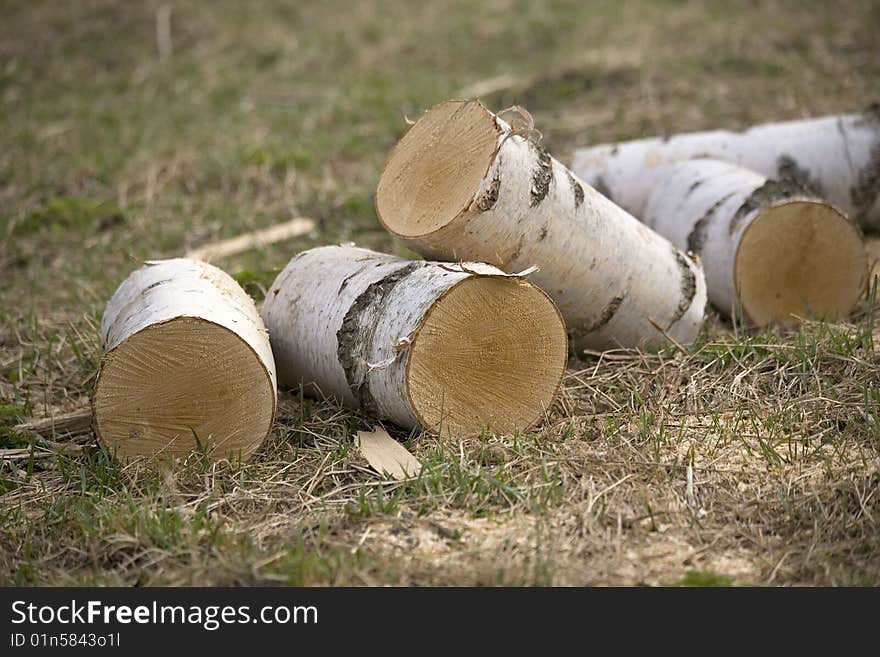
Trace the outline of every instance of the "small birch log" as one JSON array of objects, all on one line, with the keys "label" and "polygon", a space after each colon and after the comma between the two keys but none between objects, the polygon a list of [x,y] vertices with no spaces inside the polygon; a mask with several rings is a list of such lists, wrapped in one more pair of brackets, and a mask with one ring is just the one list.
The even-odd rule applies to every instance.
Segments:
[{"label": "small birch log", "polygon": [[456,265],[407,260],[350,246],[330,246],[305,251],[291,261],[269,289],[262,311],[277,361],[280,382],[288,387],[303,384],[307,394],[328,396],[408,429],[419,425],[446,434],[475,434],[487,427],[500,434],[529,428],[549,408],[557,393],[566,362],[567,348],[564,324],[553,302],[540,290],[519,277],[508,276],[496,268],[481,264]]},{"label": "small birch log", "polygon": [[740,303],[745,318],[755,324],[788,323],[796,316],[838,319],[849,313],[863,291],[867,266],[864,243],[858,225],[792,180],[773,181],[746,169],[722,161],[699,158],[669,165],[648,200],[644,214],[644,222],[679,247],[698,254],[703,262],[710,301],[727,316],[739,316]]},{"label": "small birch log", "polygon": [[692,343],[703,323],[706,300],[705,280],[700,265],[584,183],[539,146],[521,136],[478,101],[448,101],[428,110],[400,141],[389,158],[378,185],[376,200],[378,214],[386,229],[429,258],[484,261],[511,273],[537,264],[540,270],[528,277],[555,299],[577,348],[596,348],[648,346],[663,340],[654,323],[675,342]]},{"label": "small birch log", "polygon": [[104,351],[92,401],[96,436],[123,459],[141,456],[186,456],[194,450],[204,450],[212,460],[229,456],[248,459],[271,431],[276,404],[275,366],[266,331],[252,300],[231,277],[215,267],[202,262],[182,258],[149,262],[134,272],[121,284],[106,306],[101,328]]},{"label": "small birch log", "polygon": [[737,164],[772,179],[781,178],[793,179],[851,217],[865,229],[880,230],[880,105],[862,113],[759,125],[743,132],[715,131],[680,134],[669,138],[652,138],[590,147],[576,151],[572,167],[576,174],[637,217],[642,217],[648,196],[664,174],[664,164],[699,157],[715,158]]}]

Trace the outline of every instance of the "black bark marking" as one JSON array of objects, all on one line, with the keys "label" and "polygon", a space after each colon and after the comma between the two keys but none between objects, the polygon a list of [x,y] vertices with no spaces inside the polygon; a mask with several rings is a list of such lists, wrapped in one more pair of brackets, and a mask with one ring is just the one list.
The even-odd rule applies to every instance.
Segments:
[{"label": "black bark marking", "polygon": [[544,240],[546,237],[548,233],[549,229],[549,224],[545,224],[542,228],[540,233],[538,239],[539,242]]},{"label": "black bark marking", "polygon": [[161,285],[172,282],[173,279],[169,278],[167,279],[160,280],[151,284],[143,289],[140,294],[142,296],[146,294],[149,291]]},{"label": "black bark marking", "polygon": [[859,172],[856,183],[851,189],[850,193],[856,219],[861,219],[871,210],[880,195],[880,138],[871,150],[870,159],[866,166]]},{"label": "black bark marking", "polygon": [[541,203],[548,194],[553,177],[552,158],[543,147],[533,144],[532,145],[536,152],[536,161],[537,165],[534,170],[532,176],[532,184],[530,192],[530,206],[534,207]]},{"label": "black bark marking", "polygon": [[107,329],[107,336],[112,335],[120,321],[131,316],[131,312],[127,312],[133,305],[146,296],[149,291],[164,284],[170,283],[175,279],[167,278],[155,282],[147,286],[138,292],[137,296],[124,305],[117,313],[114,320]]},{"label": "black bark marking", "polygon": [[483,212],[493,209],[497,202],[499,195],[501,181],[500,177],[501,165],[501,161],[499,156],[493,177],[488,189],[475,201],[475,206],[479,211]]},{"label": "black bark marking", "polygon": [[582,331],[583,335],[595,332],[599,330],[610,322],[622,304],[626,295],[625,294],[616,296],[610,300],[603,310],[598,319],[592,323]]},{"label": "black bark marking", "polygon": [[578,209],[584,201],[585,195],[582,185],[574,176],[570,171],[567,171],[568,180],[573,192],[575,209]]},{"label": "black bark marking", "polygon": [[603,177],[601,175],[596,178],[593,188],[599,193],[608,199],[614,202],[614,200],[608,187]]},{"label": "black bark marking", "polygon": [[687,257],[677,249],[673,248],[673,252],[680,270],[681,276],[681,299],[669,324],[667,330],[671,329],[685,314],[692,304],[696,293],[696,277],[691,268]]},{"label": "black bark marking", "polygon": [[345,277],[339,287],[337,291],[337,296],[342,293],[345,288],[350,280],[355,276],[359,274],[363,271],[363,267],[359,268],[351,274]]},{"label": "black bark marking", "polygon": [[[369,267],[369,264],[363,264],[355,270],[355,271],[344,278],[337,291],[337,297],[346,288],[350,280],[366,271]],[[374,267],[380,267],[384,264],[381,260],[374,264]],[[360,262],[365,262],[364,258],[360,260]],[[369,263],[369,260],[365,261]]]},{"label": "black bark marking", "polygon": [[702,249],[705,244],[706,234],[709,224],[716,214],[717,209],[735,193],[732,192],[724,196],[711,206],[701,218],[695,223],[693,228],[687,238],[687,246],[688,250],[699,255],[702,253]]},{"label": "black bark marking", "polygon": [[526,235],[522,234],[519,239],[519,240],[515,249],[508,258],[504,265],[505,266],[515,261],[519,258],[525,242]]},{"label": "black bark marking", "polygon": [[714,214],[711,210],[696,222],[692,230],[687,237],[687,246],[688,250],[699,255],[702,253],[702,249],[705,243],[706,233],[708,227],[708,223]]},{"label": "black bark marking", "polygon": [[799,196],[813,198],[817,195],[814,191],[805,187],[796,179],[768,180],[761,186],[754,190],[735,213],[731,219],[729,227],[729,232],[732,236],[740,222],[754,210],[765,207],[775,202]]},{"label": "black bark marking", "polygon": [[694,192],[704,181],[704,179],[700,179],[691,184],[691,185],[688,189],[686,195],[687,196],[688,196]]},{"label": "black bark marking", "polygon": [[804,192],[807,192],[819,197],[823,196],[823,191],[821,183],[812,177],[809,171],[798,166],[796,161],[792,157],[782,154],[777,161],[777,170],[779,179],[793,182],[800,186]]},{"label": "black bark marking", "polygon": [[347,312],[336,334],[337,344],[337,357],[356,402],[369,414],[376,414],[376,404],[369,391],[368,380],[369,369],[367,363],[375,335],[375,324],[371,321],[365,324],[361,322],[364,311],[368,308],[382,305],[396,285],[417,269],[427,265],[423,262],[412,262],[368,286],[357,298]]}]

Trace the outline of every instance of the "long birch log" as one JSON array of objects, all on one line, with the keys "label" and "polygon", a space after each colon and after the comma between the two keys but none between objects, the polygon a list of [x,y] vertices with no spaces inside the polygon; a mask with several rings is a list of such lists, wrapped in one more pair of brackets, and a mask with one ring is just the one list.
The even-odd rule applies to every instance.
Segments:
[{"label": "long birch log", "polygon": [[262,311],[277,362],[280,382],[288,387],[302,384],[308,394],[330,397],[408,429],[420,425],[446,435],[475,434],[487,427],[500,434],[530,428],[549,407],[557,394],[568,355],[564,323],[549,296],[526,281],[484,264],[458,265],[407,260],[350,246],[329,246],[302,252],[285,267],[269,290]]},{"label": "long birch log", "polygon": [[637,217],[642,217],[648,196],[664,174],[664,166],[672,162],[701,157],[720,159],[745,167],[772,179],[783,178],[794,179],[854,219],[865,229],[880,230],[880,106],[874,105],[866,113],[843,115],[759,125],[742,132],[718,131],[687,133],[665,138],[653,138],[593,146],[575,152],[572,168],[576,174]]},{"label": "long birch log", "polygon": [[698,158],[666,166],[666,172],[648,198],[644,213],[644,222],[679,247],[700,255],[704,266],[710,302],[728,316],[741,316],[758,325],[793,322],[793,316],[838,319],[849,313],[864,290],[867,264],[864,243],[858,225],[791,179],[774,181],[744,168],[717,160]]},{"label": "long birch log", "polygon": [[540,269],[529,277],[555,300],[564,317],[576,347],[600,348],[649,346],[664,340],[657,327],[674,341],[692,343],[703,323],[706,300],[705,280],[699,264],[584,183],[532,141],[525,138],[477,101],[448,101],[428,110],[398,143],[390,157],[379,182],[376,198],[377,213],[387,229],[423,255],[437,259],[485,261],[510,273],[535,265]]},{"label": "long birch log", "polygon": [[104,351],[92,401],[96,436],[123,459],[141,456],[186,456],[196,449],[205,452],[212,460],[228,456],[245,460],[258,448],[272,428],[276,404],[276,374],[268,336],[253,301],[228,274],[203,262],[180,258],[150,262],[130,275],[119,287],[106,306],[101,329]]}]

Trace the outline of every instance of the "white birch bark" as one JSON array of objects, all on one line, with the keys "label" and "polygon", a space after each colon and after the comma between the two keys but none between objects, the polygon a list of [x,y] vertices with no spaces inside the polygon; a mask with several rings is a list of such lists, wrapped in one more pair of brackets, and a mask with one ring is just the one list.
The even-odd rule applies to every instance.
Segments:
[{"label": "white birch bark", "polygon": [[[699,264],[580,180],[541,147],[511,131],[510,126],[476,101],[450,101],[428,111],[402,139],[388,161],[377,191],[377,211],[386,228],[424,256],[439,259],[485,261],[511,273],[536,265],[539,269],[528,279],[540,286],[556,301],[577,348],[649,347],[664,340],[654,323],[679,343],[692,343],[702,327],[706,302],[705,280]],[[455,192],[463,194],[467,206],[423,229],[433,210],[424,190],[448,187],[452,184],[470,186]],[[466,142],[455,144],[461,134],[471,141],[490,139],[492,147],[484,162],[468,163],[474,155]],[[478,171],[476,179],[459,171]]]},{"label": "white birch bark", "polygon": [[862,114],[851,114],[759,125],[742,132],[718,131],[686,133],[666,138],[652,138],[588,147],[575,152],[572,168],[576,174],[637,217],[642,217],[649,194],[658,183],[665,166],[673,162],[700,157],[719,159],[750,169],[771,179],[784,178],[794,179],[850,216],[866,229],[880,230],[880,108],[874,107]]},{"label": "white birch bark", "polygon": [[[452,264],[412,261],[351,246],[327,246],[303,252],[290,261],[268,291],[262,310],[277,361],[280,382],[288,387],[303,385],[308,392],[336,399],[349,406],[363,408],[369,415],[390,420],[406,429],[420,425],[436,428],[413,395],[412,352],[418,335],[437,302],[464,281],[476,277],[511,278],[498,269],[480,263]],[[532,303],[545,303],[556,323],[547,330],[559,336],[553,359],[536,360],[534,377],[545,371],[555,380],[553,393],[542,402],[549,405],[563,373],[566,347],[564,325],[551,301],[539,289],[529,286]],[[483,327],[476,325],[466,329],[477,336]],[[505,426],[505,417],[495,417],[494,426]],[[479,379],[479,362],[469,364]],[[481,390],[474,390],[475,404],[479,406]],[[466,431],[474,428],[461,425],[455,428]],[[443,395],[440,389],[428,393]],[[535,416],[541,412],[540,407],[533,410]]]},{"label": "white birch bark", "polygon": [[[270,432],[276,403],[275,367],[268,336],[253,301],[231,277],[215,267],[199,261],[179,258],[148,262],[125,279],[108,302],[102,319],[101,336],[105,353],[97,379],[93,405],[97,435],[119,450],[120,456],[154,455],[163,450],[179,455],[192,450],[202,427],[209,427],[198,439],[213,444],[213,456],[225,456],[228,449],[241,450],[242,456],[249,456]],[[236,414],[223,427],[222,406],[215,406],[214,394],[229,395],[246,381],[248,398],[243,406],[230,399],[228,409]],[[167,336],[191,336],[184,346],[170,343]],[[199,381],[195,376],[194,363],[206,370],[208,379]],[[226,354],[215,354],[216,341],[225,345]],[[209,360],[220,357],[215,368]],[[131,386],[126,384],[126,375],[131,375]]]},{"label": "white birch bark", "polygon": [[[764,229],[765,240],[757,236],[744,248],[765,250],[768,267],[762,273],[765,292],[778,287],[778,303],[778,307],[761,310],[747,320],[761,324],[770,319],[786,319],[794,308],[785,306],[798,297],[804,301],[795,309],[802,315],[817,314],[828,317],[837,317],[848,312],[859,296],[863,285],[864,249],[859,228],[838,211],[793,180],[770,180],[750,170],[719,160],[697,158],[658,167],[658,182],[649,196],[644,211],[644,222],[679,247],[699,255],[704,266],[710,302],[724,314],[737,317],[741,302],[744,311],[755,305],[751,298],[740,299],[743,292],[739,279],[745,274],[738,266],[744,236],[755,221],[776,222]],[[808,260],[811,266],[796,271],[790,264],[794,260]],[[829,269],[816,276],[816,267]]]}]

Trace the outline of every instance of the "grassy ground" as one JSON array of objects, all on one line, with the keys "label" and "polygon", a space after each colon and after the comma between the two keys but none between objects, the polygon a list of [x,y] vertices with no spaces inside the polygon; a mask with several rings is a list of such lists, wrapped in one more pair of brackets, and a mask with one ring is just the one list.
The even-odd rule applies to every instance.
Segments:
[{"label": "grassy ground", "polygon": [[404,2],[176,3],[172,9],[172,53],[158,56],[155,3],[0,1],[0,448],[27,448],[24,456],[0,461],[0,584],[632,584],[880,584],[880,377],[873,303],[866,303],[850,323],[755,334],[715,320],[688,354],[617,352],[572,360],[562,398],[537,432],[462,443],[415,435],[409,447],[427,466],[418,481],[384,482],[351,450],[351,433],[367,421],[331,405],[283,394],[277,430],[250,466],[206,465],[196,459],[173,472],[120,467],[87,436],[71,443],[64,456],[46,452],[44,438],[21,436],[9,428],[21,419],[80,408],[88,398],[101,352],[96,329],[106,298],[136,263],[304,214],[318,220],[315,234],[222,262],[257,297],[293,253],[313,245],[352,240],[364,246],[407,253],[380,229],[371,205],[380,165],[405,126],[403,116],[476,88],[496,110],[518,101],[532,111],[551,151],[564,159],[576,145],[649,134],[718,127],[857,109],[880,97],[879,6],[873,2],[775,3],[615,2]]}]

